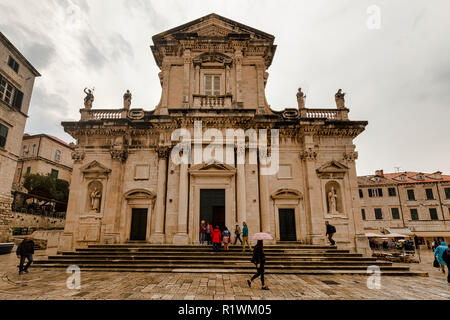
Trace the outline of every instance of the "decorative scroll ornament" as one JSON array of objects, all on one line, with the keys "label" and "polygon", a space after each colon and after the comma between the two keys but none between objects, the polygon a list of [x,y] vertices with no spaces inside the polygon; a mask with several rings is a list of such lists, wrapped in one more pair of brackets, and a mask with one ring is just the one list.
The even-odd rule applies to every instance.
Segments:
[{"label": "decorative scroll ornament", "polygon": [[351,161],[356,161],[354,160],[358,159],[358,152],[354,151],[352,152],[348,152],[343,154],[344,160]]},{"label": "decorative scroll ornament", "polygon": [[116,150],[112,149],[114,150],[110,150],[111,158],[114,160],[118,160],[122,161],[122,162],[126,160],[128,156],[128,152],[125,150]]},{"label": "decorative scroll ornament", "polygon": [[133,120],[138,120],[143,119],[145,114],[143,109],[133,109],[129,111],[127,117]]},{"label": "decorative scroll ornament", "polygon": [[299,113],[297,109],[290,108],[283,110],[282,117],[286,120],[294,120],[298,119],[299,115]]},{"label": "decorative scroll ornament", "polygon": [[313,149],[311,148],[309,148],[300,153],[300,158],[304,161],[312,161],[316,160],[317,156],[317,152]]},{"label": "decorative scroll ornament", "polygon": [[71,156],[75,163],[76,162],[82,162],[80,161],[84,160],[85,156],[85,152],[81,151],[75,151],[73,152],[72,152]]},{"label": "decorative scroll ornament", "polygon": [[158,158],[163,159],[167,159],[169,157],[170,153],[170,148],[168,147],[159,147],[157,148]]}]

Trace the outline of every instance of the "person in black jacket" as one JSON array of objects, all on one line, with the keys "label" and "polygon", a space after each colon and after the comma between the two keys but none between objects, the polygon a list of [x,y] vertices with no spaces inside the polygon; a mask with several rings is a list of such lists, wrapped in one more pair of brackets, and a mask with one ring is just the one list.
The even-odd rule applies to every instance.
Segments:
[{"label": "person in black jacket", "polygon": [[[18,247],[16,251],[16,256],[20,259],[19,272],[20,276],[24,272],[28,273],[28,269],[32,262],[33,262],[34,246],[34,242],[32,241],[30,236],[26,236],[24,240],[22,242]],[[23,267],[25,261],[26,258],[28,261],[24,268],[24,265]]]},{"label": "person in black jacket", "polygon": [[447,249],[443,254],[442,259],[447,265],[448,272],[447,276],[447,280],[450,285],[450,249]]},{"label": "person in black jacket", "polygon": [[335,245],[335,241],[332,238],[334,234],[336,231],[335,227],[328,223],[330,222],[326,221],[325,220],[326,230],[326,237],[327,235],[330,242],[330,244],[334,246]]},{"label": "person in black jacket", "polygon": [[263,246],[263,240],[258,240],[256,246],[254,247],[253,256],[251,260],[251,262],[255,264],[257,269],[257,273],[249,280],[247,280],[248,286],[251,287],[251,285],[252,281],[256,279],[257,277],[261,276],[262,290],[269,290],[269,288],[268,287],[264,285],[264,265],[266,260],[265,257]]}]

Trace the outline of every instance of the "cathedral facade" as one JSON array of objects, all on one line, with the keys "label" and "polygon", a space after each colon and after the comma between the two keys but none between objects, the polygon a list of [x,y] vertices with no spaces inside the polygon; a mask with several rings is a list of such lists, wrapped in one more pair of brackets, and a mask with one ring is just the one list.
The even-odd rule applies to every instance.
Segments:
[{"label": "cathedral facade", "polygon": [[341,89],[335,94],[336,108],[314,109],[305,107],[305,96],[300,88],[293,100],[297,106],[278,111],[272,110],[266,99],[265,88],[268,77],[267,71],[275,54],[274,36],[214,14],[196,20],[153,36],[152,54],[160,70],[161,100],[152,111],[133,108],[131,91],[124,94],[123,108],[114,109],[95,109],[93,92],[87,90],[80,121],[63,122],[64,129],[76,139],[76,147],[72,155],[74,161],[66,224],[60,243],[60,250],[67,251],[97,243],[125,243],[129,241],[176,244],[194,244],[199,242],[199,224],[203,220],[234,231],[235,225],[246,221],[251,234],[258,232],[269,232],[276,241],[295,241],[312,244],[325,244],[325,220],[337,228],[335,238],[338,246],[363,253],[368,247],[361,219],[355,163],[357,156],[353,139],[366,129],[367,121],[350,121]]}]

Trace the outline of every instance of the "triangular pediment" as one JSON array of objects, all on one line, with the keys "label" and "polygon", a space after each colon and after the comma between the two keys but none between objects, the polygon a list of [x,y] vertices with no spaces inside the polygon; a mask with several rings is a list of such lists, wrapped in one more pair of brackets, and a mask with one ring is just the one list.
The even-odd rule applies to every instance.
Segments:
[{"label": "triangular pediment", "polygon": [[317,171],[319,173],[335,173],[346,172],[348,169],[348,167],[342,163],[334,160],[333,160],[318,168]]},{"label": "triangular pediment", "polygon": [[273,40],[274,36],[240,23],[213,13],[208,15],[171,29],[158,34],[153,37],[154,40],[172,40],[177,38],[177,35],[183,34],[194,35],[200,37],[224,37],[246,35],[251,39],[260,39]]},{"label": "triangular pediment", "polygon": [[235,168],[229,165],[221,163],[213,162],[215,163],[205,163],[196,165],[192,167],[191,166],[191,170],[207,171],[211,170],[222,171],[233,171],[236,169]]},{"label": "triangular pediment", "polygon": [[98,161],[95,160],[91,162],[80,168],[80,171],[85,174],[91,173],[104,174],[109,174],[111,171],[111,169],[110,169],[98,162]]}]

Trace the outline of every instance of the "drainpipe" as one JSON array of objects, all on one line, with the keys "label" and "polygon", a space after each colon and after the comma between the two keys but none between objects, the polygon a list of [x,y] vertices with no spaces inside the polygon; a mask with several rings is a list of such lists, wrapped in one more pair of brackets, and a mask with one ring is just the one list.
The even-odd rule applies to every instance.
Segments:
[{"label": "drainpipe", "polygon": [[443,204],[440,196],[439,186],[438,182],[435,182],[437,189],[438,198],[441,210],[443,221],[445,225],[445,216],[443,208]]},{"label": "drainpipe", "polygon": [[404,229],[406,227],[404,217],[403,208],[402,206],[400,194],[398,185],[396,185],[396,188],[399,201],[400,208],[402,219]]}]

